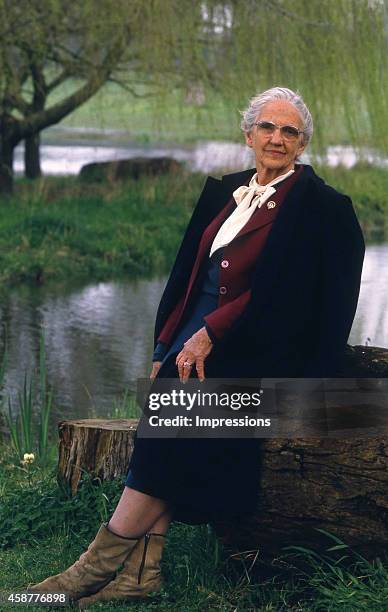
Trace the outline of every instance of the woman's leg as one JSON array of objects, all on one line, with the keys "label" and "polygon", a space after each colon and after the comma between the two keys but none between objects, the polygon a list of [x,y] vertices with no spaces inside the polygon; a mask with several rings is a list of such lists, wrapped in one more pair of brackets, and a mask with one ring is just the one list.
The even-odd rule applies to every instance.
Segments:
[{"label": "woman's leg", "polygon": [[172,513],[169,509],[149,528],[149,533],[164,535],[167,533],[170,524],[172,519]]},{"label": "woman's leg", "polygon": [[[165,541],[165,536],[172,518],[172,513],[162,500],[148,496],[126,486],[122,496],[108,525],[110,530],[119,535],[141,533],[145,528],[146,531],[133,551],[128,557],[120,573],[110,583],[95,594],[79,600],[79,607],[83,609],[97,602],[126,600],[146,598],[150,592],[158,592],[162,586],[162,580],[160,564]],[[156,516],[156,520],[152,519]]]},{"label": "woman's leg", "polygon": [[109,522],[108,526],[109,530],[118,535],[124,537],[128,537],[137,538],[152,530],[158,533],[165,533],[171,520],[171,516],[166,502],[160,499],[147,495],[129,487],[125,487],[118,504]]},{"label": "woman's leg", "polygon": [[60,574],[48,578],[42,582],[32,586],[31,590],[38,592],[68,592],[71,598],[75,600],[95,592],[99,588],[104,587],[112,578],[117,569],[142,542],[146,537],[157,543],[152,548],[159,548],[156,557],[161,556],[163,535],[145,535],[152,528],[162,529],[156,533],[162,534],[167,530],[170,518],[166,502],[126,487],[125,488],[108,527],[102,525],[96,537],[87,550],[72,566]]}]

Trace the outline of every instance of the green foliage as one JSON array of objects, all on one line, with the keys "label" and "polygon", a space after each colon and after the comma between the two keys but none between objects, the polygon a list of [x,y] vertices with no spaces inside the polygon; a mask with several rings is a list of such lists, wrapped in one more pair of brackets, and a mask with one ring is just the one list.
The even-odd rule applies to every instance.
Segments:
[{"label": "green foliage", "polygon": [[136,399],[136,395],[126,389],[121,397],[120,397],[114,401],[113,407],[109,414],[109,418],[116,419],[130,419],[139,418],[141,415],[141,410],[138,404]]},{"label": "green foliage", "polygon": [[[29,281],[41,283],[52,280],[79,279],[107,279],[169,272],[194,205],[204,183],[204,175],[183,173],[176,175],[147,178],[119,183],[94,184],[86,185],[73,178],[61,179],[47,178],[35,184],[21,181],[10,207],[8,200],[0,203],[0,278],[3,284]],[[387,172],[383,169],[360,164],[351,169],[322,167],[316,169],[331,185],[351,196],[367,238],[386,238],[388,234]]]},{"label": "green foliage", "polygon": [[56,533],[74,533],[76,538],[90,538],[95,531],[99,523],[106,520],[117,502],[122,488],[122,483],[101,483],[97,481],[92,482],[86,474],[83,480],[83,485],[76,496],[72,497],[66,487],[58,487],[53,470],[50,472],[34,467],[28,478],[24,476],[23,471],[16,466],[9,464],[2,467],[0,479],[0,521],[2,525],[0,536],[0,547],[6,547],[13,546],[18,543],[30,543],[38,541]]},{"label": "green foliage", "polygon": [[[387,63],[384,2],[363,0],[322,0],[316,3],[309,0],[231,0],[225,4],[214,0],[194,4],[189,0],[156,0],[145,12],[145,21],[139,48],[139,64],[167,97],[174,85],[186,93],[186,104],[208,106],[209,97],[214,91],[223,98],[225,106],[230,109],[245,108],[248,97],[275,85],[282,85],[300,91],[311,108],[316,124],[315,146],[319,148],[337,141],[368,145],[387,150],[387,136],[382,126],[387,123],[388,105],[386,69]],[[162,120],[168,111],[158,95],[154,105]]]},{"label": "green foliage", "polygon": [[[173,89],[161,96],[129,96],[127,91],[115,83],[107,83],[96,95],[63,120],[60,127],[86,128],[92,131],[83,135],[89,139],[93,137],[93,131],[100,129],[115,129],[114,141],[123,146],[128,145],[128,140],[142,144],[148,144],[161,142],[184,143],[195,143],[201,140],[220,140],[241,142],[242,134],[239,128],[240,117],[237,107],[227,103],[224,95],[219,92],[208,91],[204,104],[189,103],[188,98],[189,94],[183,89]],[[57,135],[54,131],[46,131],[45,141],[55,144]],[[66,131],[60,131],[61,140],[70,136]],[[64,95],[60,89],[57,95]],[[101,134],[95,137],[101,139]],[[79,137],[83,136],[82,131]]]},{"label": "green foliage", "polygon": [[46,351],[45,350],[45,337],[42,331],[40,335],[39,356],[40,393],[40,416],[38,434],[38,456],[41,461],[47,461],[48,454],[49,432],[49,421],[52,405],[52,392],[47,387]]},{"label": "green foliage", "polygon": [[[15,418],[11,400],[8,397],[8,412],[5,417],[10,433],[13,450],[20,461],[25,454],[37,453],[38,460],[41,465],[45,464],[49,459],[50,454],[49,441],[49,420],[52,404],[52,393],[47,387],[47,379],[45,345],[45,340],[43,330],[40,335],[39,371],[40,389],[39,402],[35,390],[33,377],[29,381],[26,373],[24,378],[23,391],[18,393],[18,410]],[[24,458],[23,462],[26,469],[30,470],[29,461]],[[31,463],[35,460],[33,456]]]},{"label": "green foliage", "polygon": [[0,370],[0,392],[3,386],[4,377],[7,369],[8,361],[7,337],[7,336],[5,334],[4,351],[1,359]]},{"label": "green foliage", "polygon": [[7,214],[2,215],[0,225],[0,277],[3,282],[62,280],[68,278],[110,278],[121,275],[143,275],[149,273],[166,272],[170,267],[189,218],[190,212],[204,180],[202,176],[184,175],[177,177],[162,177],[113,185],[83,185],[75,180],[46,180],[36,187],[38,191],[30,190],[30,184],[22,184],[11,205],[7,204]]},{"label": "green foliage", "polygon": [[[3,127],[19,126],[12,133],[12,143],[59,121],[91,97],[110,78],[124,87],[131,102],[140,96],[151,96],[150,113],[159,122],[170,122],[171,92],[179,98],[180,105],[200,110],[203,120],[229,123],[237,108],[244,108],[249,97],[261,90],[278,84],[300,90],[312,110],[316,123],[315,145],[319,148],[340,141],[367,145],[383,150],[387,149],[386,125],[388,112],[387,43],[385,29],[385,6],[383,1],[355,0],[244,0],[193,2],[189,0],[133,0],[129,3],[124,0],[77,1],[53,0],[42,4],[39,0],[0,0],[0,111],[7,119]],[[213,113],[215,99],[227,112]]]},{"label": "green foliage", "polygon": [[[383,610],[384,602],[388,601],[388,566],[378,558],[374,561],[370,562],[358,554],[352,553],[347,545],[332,534],[320,529],[319,531],[325,535],[334,543],[327,548],[327,554],[320,554],[310,549],[302,547],[289,547],[292,552],[290,558],[295,563],[299,564],[298,571],[301,583],[306,586],[329,612],[334,612],[339,609],[350,610]],[[335,560],[331,554],[339,551],[343,554]],[[302,562],[304,569],[300,569],[300,562]]]},{"label": "green foliage", "polygon": [[367,238],[372,239],[386,239],[388,235],[388,174],[386,169],[380,168],[364,163],[360,163],[349,169],[340,166],[335,168],[323,167],[317,169],[318,173],[330,184],[339,190],[351,196],[355,205],[358,217]]},{"label": "green foliage", "polygon": [[32,388],[32,380],[28,384],[27,376],[24,377],[23,391],[18,393],[19,413],[15,419],[12,412],[11,400],[8,398],[8,415],[6,415],[7,424],[10,430],[11,438],[14,450],[20,460],[24,453],[30,453],[33,449],[32,414],[33,393]]},{"label": "green foliage", "polygon": [[[159,596],[149,601],[132,603],[131,609],[140,611],[153,610],[160,612],[195,612],[202,610],[281,612],[298,611],[303,612],[357,612],[361,610],[384,612],[388,590],[388,571],[382,560],[370,562],[352,553],[340,542],[331,540],[327,554],[320,556],[307,549],[296,549],[277,559],[276,567],[288,570],[271,572],[257,561],[253,566],[244,559],[237,561],[227,556],[210,528],[206,526],[195,527],[175,523],[169,530],[162,568],[166,586]],[[0,471],[0,582],[2,589],[20,589],[47,576],[61,571],[75,560],[88,545],[102,521],[106,521],[116,504],[123,486],[121,480],[101,483],[86,477],[77,495],[71,498],[66,489],[59,488],[52,473],[47,470],[36,470],[31,483],[7,461],[3,461]],[[106,604],[97,605],[90,609],[128,611],[128,604]],[[342,558],[331,556],[341,550]]]}]

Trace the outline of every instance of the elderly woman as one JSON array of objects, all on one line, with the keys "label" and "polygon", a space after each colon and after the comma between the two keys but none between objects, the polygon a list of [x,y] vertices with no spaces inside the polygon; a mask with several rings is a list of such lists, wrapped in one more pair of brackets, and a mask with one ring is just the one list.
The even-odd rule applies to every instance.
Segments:
[{"label": "elderly woman", "polygon": [[[364,250],[363,238],[350,199],[324,183],[309,166],[296,163],[312,136],[313,126],[311,114],[300,96],[289,89],[277,87],[254,96],[241,119],[247,145],[254,151],[256,168],[216,179],[208,178],[185,234],[157,313],[154,362],[150,378],[200,378],[323,377],[335,375],[338,371],[356,310]],[[142,597],[161,588],[160,563],[165,534],[172,519],[195,524],[228,517],[239,517],[254,510],[258,494],[259,456],[257,439],[149,439],[138,436],[136,441],[125,489],[110,522],[101,527],[94,541],[76,563],[65,571],[33,587],[37,591],[65,591],[83,607],[96,601]]]}]

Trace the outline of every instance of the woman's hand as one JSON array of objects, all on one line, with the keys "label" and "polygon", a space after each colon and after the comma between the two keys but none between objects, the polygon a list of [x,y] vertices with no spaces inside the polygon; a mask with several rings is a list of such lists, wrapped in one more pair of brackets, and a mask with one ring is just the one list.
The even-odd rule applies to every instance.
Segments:
[{"label": "woman's hand", "polygon": [[201,383],[205,378],[204,365],[204,361],[211,351],[213,346],[205,327],[203,327],[184,343],[184,347],[181,352],[177,355],[176,362],[178,369],[180,381],[184,383],[187,381],[195,364],[198,376]]},{"label": "woman's hand", "polygon": [[157,361],[153,362],[152,370],[150,376],[150,380],[153,381],[156,377],[159,370],[161,366],[162,361]]}]

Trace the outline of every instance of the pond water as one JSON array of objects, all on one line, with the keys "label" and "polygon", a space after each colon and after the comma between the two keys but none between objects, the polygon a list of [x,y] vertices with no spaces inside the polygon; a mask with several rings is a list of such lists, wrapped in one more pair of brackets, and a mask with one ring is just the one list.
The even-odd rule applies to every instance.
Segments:
[{"label": "pond water", "polygon": [[[41,148],[41,166],[44,174],[59,175],[77,175],[84,164],[89,163],[141,157],[154,157],[169,156],[186,163],[190,170],[207,173],[248,168],[254,166],[252,151],[246,145],[229,142],[207,141],[191,145],[161,144],[149,144],[141,145],[130,141],[130,134],[120,130],[94,130],[82,128],[73,128],[67,129],[62,127],[46,130]],[[315,157],[314,161],[326,163],[332,166],[343,165],[349,168],[361,159],[388,168],[388,159],[379,156],[376,152],[365,149],[356,151],[352,146],[333,146],[328,148],[326,158]],[[14,169],[17,173],[23,172],[23,144],[16,148],[15,154]],[[303,154],[302,159],[306,164],[313,161],[308,154]]]},{"label": "pond water", "polygon": [[[5,380],[5,392],[16,399],[17,393],[22,388],[25,372],[32,373],[38,364],[40,328],[44,327],[47,359],[48,380],[55,392],[55,402],[64,418],[106,415],[127,387],[134,389],[136,378],[148,376],[152,351],[154,318],[159,299],[165,284],[165,277],[148,280],[107,282],[80,286],[45,287],[41,288],[24,287],[9,291],[0,300],[0,320],[3,332],[1,342],[4,348],[4,330],[7,329],[8,364]],[[368,246],[366,254],[359,305],[350,338],[350,344],[367,344],[388,347],[388,244]]]}]

